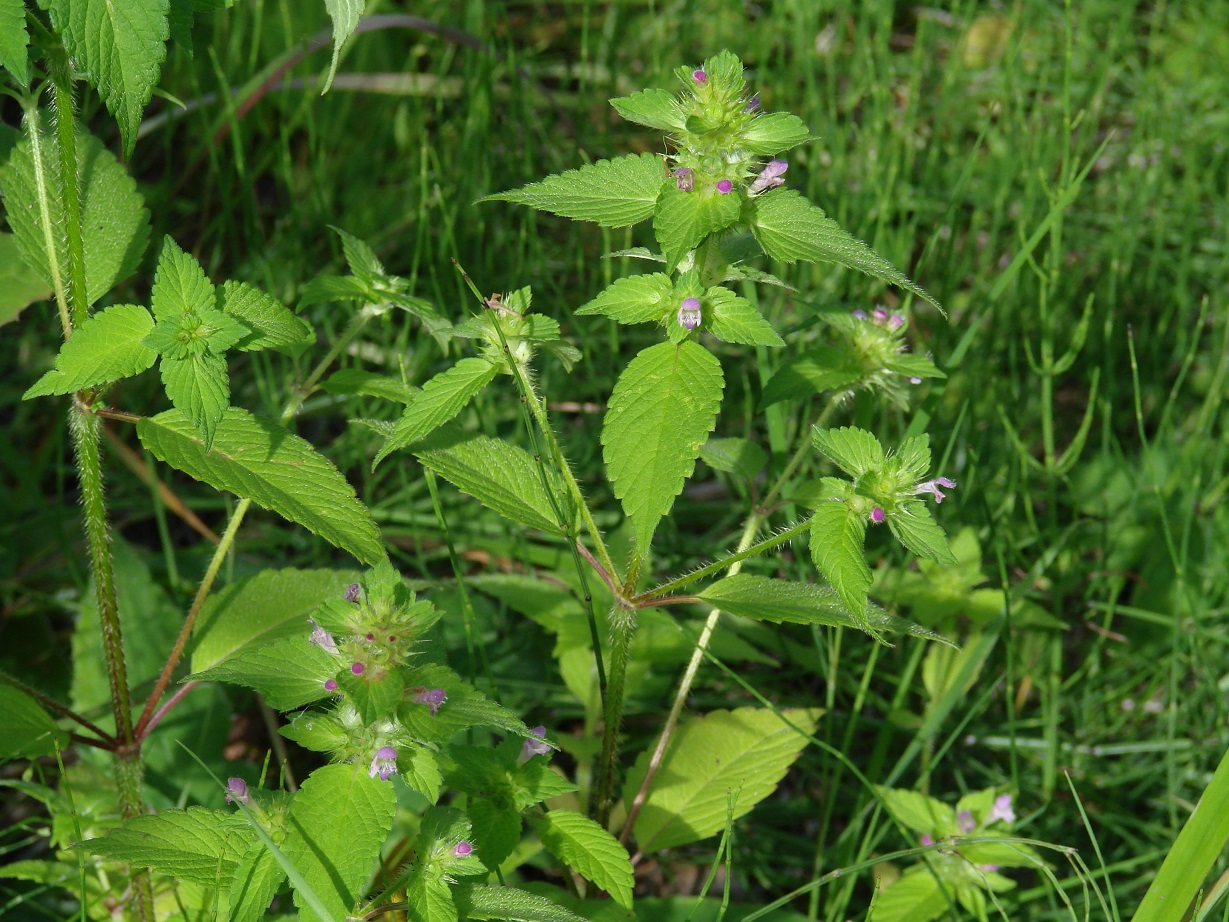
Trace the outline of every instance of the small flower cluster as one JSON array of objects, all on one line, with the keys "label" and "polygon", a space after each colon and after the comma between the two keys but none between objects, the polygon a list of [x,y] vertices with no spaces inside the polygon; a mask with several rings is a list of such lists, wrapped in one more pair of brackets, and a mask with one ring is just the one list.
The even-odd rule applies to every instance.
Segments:
[{"label": "small flower cluster", "polygon": [[[971,810],[961,810],[956,816],[956,826],[961,834],[967,836],[986,829],[997,822],[1012,824],[1016,819],[1012,804],[1012,794],[1004,794],[996,797],[993,805],[979,824]],[[919,844],[929,847],[935,845],[936,841],[932,835],[925,833],[919,837]],[[986,873],[991,873],[999,870],[999,865],[984,863],[978,865],[979,870]]]},{"label": "small flower cluster", "polygon": [[876,306],[869,314],[860,308],[847,315],[838,315],[827,319],[828,323],[842,333],[846,341],[852,367],[857,369],[857,377],[848,384],[851,390],[862,389],[878,391],[901,408],[908,407],[908,385],[919,385],[923,379],[917,372],[933,377],[939,375],[931,362],[923,356],[910,354],[906,340],[908,321],[905,315]]}]

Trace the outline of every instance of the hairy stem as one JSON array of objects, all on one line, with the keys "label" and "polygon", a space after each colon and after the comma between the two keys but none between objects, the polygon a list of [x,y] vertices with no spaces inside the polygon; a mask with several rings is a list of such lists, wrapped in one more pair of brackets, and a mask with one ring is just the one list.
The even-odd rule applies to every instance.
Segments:
[{"label": "hairy stem", "polygon": [[88,318],[89,303],[86,284],[76,141],[75,110],[71,65],[64,47],[56,45],[49,54],[54,90],[55,119],[60,159],[60,194],[65,216],[64,229],[67,244],[68,280],[67,289],[73,329],[79,326]]},{"label": "hairy stem", "polygon": [[597,821],[604,829],[608,826],[613,800],[613,795],[619,750],[619,734],[622,716],[627,667],[630,661],[630,652],[637,621],[636,611],[624,605],[616,604],[612,609],[610,619],[611,635],[610,660],[604,711],[604,722],[602,748],[594,809]]}]

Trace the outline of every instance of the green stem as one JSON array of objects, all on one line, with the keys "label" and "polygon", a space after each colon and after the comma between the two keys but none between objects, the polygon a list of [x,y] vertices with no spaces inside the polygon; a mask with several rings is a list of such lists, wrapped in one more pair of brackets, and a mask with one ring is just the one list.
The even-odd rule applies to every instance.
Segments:
[{"label": "green stem", "polygon": [[630,661],[631,644],[637,623],[636,612],[628,606],[617,603],[611,610],[610,621],[611,638],[607,690],[605,700],[603,737],[595,804],[596,820],[604,829],[608,826],[612,805],[619,746],[619,733],[622,717],[627,667]]},{"label": "green stem", "polygon": [[42,130],[42,118],[32,99],[26,108],[27,135],[31,145],[31,154],[39,213],[39,226],[42,232],[42,245],[47,257],[49,273],[62,328],[62,334],[66,340],[72,336],[72,322],[70,308],[70,296],[66,287],[64,268],[59,261],[59,254],[53,234],[55,223],[51,215],[50,206],[53,195],[59,193],[51,188],[52,176],[48,159],[49,155]]},{"label": "green stem", "polygon": [[73,328],[80,326],[88,317],[89,308],[84,265],[84,248],[81,227],[81,215],[78,161],[76,149],[75,110],[71,66],[63,46],[55,46],[49,56],[54,88],[53,94],[56,116],[56,125],[60,159],[60,191],[65,217],[64,229],[67,241],[68,279],[68,294]]}]

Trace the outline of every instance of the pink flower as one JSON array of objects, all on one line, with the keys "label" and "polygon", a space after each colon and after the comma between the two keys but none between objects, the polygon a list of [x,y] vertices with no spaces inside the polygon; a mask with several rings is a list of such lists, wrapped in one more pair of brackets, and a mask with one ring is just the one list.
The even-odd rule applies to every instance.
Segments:
[{"label": "pink flower", "polygon": [[935,844],[934,839],[928,834],[922,834],[919,841],[922,846],[931,846]]},{"label": "pink flower", "polygon": [[781,185],[785,182],[781,177],[788,169],[788,161],[777,159],[766,164],[749,188],[750,193],[755,194]]},{"label": "pink flower", "polygon": [[954,489],[957,485],[955,482],[945,477],[940,477],[932,480],[917,484],[912,491],[915,494],[928,493],[932,494],[937,504],[940,503],[947,497],[939,488]]},{"label": "pink flower", "polygon": [[413,700],[418,703],[426,704],[429,708],[431,716],[435,716],[442,705],[446,700],[446,693],[444,689],[440,688],[434,688],[430,689],[423,689],[413,696]]},{"label": "pink flower", "polygon": [[997,797],[991,810],[986,818],[986,823],[989,824],[998,821],[1010,823],[1014,822],[1016,817],[1012,805],[1012,794],[1004,794]]},{"label": "pink flower", "polygon": [[312,631],[309,637],[309,642],[319,647],[332,655],[338,655],[338,649],[334,639],[330,633],[326,631],[313,620],[308,619],[312,626]]},{"label": "pink flower", "polygon": [[330,678],[324,681],[324,688],[326,691],[333,692],[338,689],[338,684],[336,680],[332,678]]},{"label": "pink flower", "polygon": [[350,667],[353,675],[358,676],[362,675],[365,670],[365,665],[360,662],[355,662]]},{"label": "pink flower", "polygon": [[247,807],[251,802],[251,796],[246,783],[242,778],[232,777],[228,779],[226,787],[227,791],[225,798],[227,802],[239,803]]},{"label": "pink flower", "polygon": [[530,730],[531,736],[526,738],[523,744],[521,752],[518,758],[518,764],[523,764],[535,756],[549,754],[551,747],[545,740],[546,734],[545,726],[539,726]]},{"label": "pink flower", "polygon": [[473,851],[473,845],[467,841],[461,841],[453,849],[453,853],[455,857],[460,858],[468,857]]},{"label": "pink flower", "polygon": [[398,753],[396,749],[387,745],[380,748],[372,759],[369,770],[369,777],[374,778],[378,776],[381,781],[387,780],[397,769],[396,761]]},{"label": "pink flower", "polygon": [[727,194],[733,190],[733,182],[727,179],[722,179],[717,182],[716,187],[718,194]]},{"label": "pink flower", "polygon": [[885,512],[881,507],[875,506],[870,513],[870,519],[873,523],[878,524],[883,522],[885,517]]},{"label": "pink flower", "polygon": [[963,833],[968,834],[972,832],[976,829],[977,823],[970,811],[965,810],[960,812],[957,816],[956,821],[958,827]]},{"label": "pink flower", "polygon": [[353,602],[358,602],[360,595],[360,587],[358,583],[352,583],[347,588],[344,596],[346,601]]},{"label": "pink flower", "polygon": [[701,69],[696,69],[692,74],[693,79],[698,83],[703,84],[707,82],[708,77],[705,71]]},{"label": "pink flower", "polygon": [[698,298],[690,297],[683,300],[678,311],[676,319],[679,325],[693,331],[700,323],[702,319],[701,304]]},{"label": "pink flower", "polygon": [[676,186],[679,191],[688,192],[692,191],[694,187],[694,175],[692,169],[685,167],[678,167],[672,174],[676,180]]}]

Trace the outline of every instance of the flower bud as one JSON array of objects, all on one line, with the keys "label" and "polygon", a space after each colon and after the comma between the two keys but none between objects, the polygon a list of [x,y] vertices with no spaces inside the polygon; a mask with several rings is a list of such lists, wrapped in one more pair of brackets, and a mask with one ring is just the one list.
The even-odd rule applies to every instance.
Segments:
[{"label": "flower bud", "polygon": [[467,841],[461,841],[453,849],[453,855],[458,858],[468,857],[473,851],[473,845]]},{"label": "flower bud", "polygon": [[703,84],[707,82],[708,77],[706,72],[702,69],[693,70],[692,76],[696,83]]},{"label": "flower bud", "polygon": [[360,595],[360,587],[358,583],[352,583],[347,588],[344,596],[346,601],[351,602],[358,602]]},{"label": "flower bud", "polygon": [[227,802],[237,803],[247,806],[251,804],[251,796],[246,783],[242,778],[232,777],[228,779],[226,787],[227,791],[225,798]]},{"label": "flower bud", "polygon": [[716,184],[716,189],[719,194],[727,194],[733,190],[733,182],[727,179],[721,179]]}]

